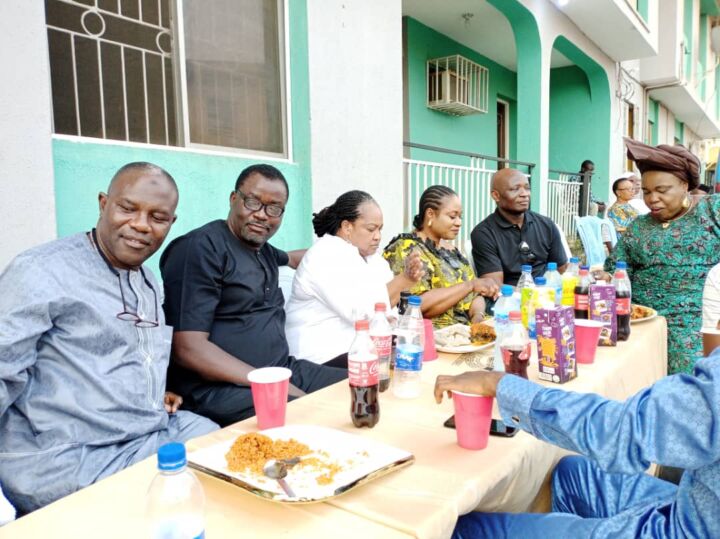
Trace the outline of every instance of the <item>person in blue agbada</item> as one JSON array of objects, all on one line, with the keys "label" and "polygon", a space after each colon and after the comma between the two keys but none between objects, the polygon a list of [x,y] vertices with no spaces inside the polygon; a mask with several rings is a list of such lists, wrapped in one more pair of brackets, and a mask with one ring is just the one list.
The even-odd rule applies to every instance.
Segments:
[{"label": "person in blue agbada", "polygon": [[99,195],[100,215],[96,229],[66,237],[25,251],[16,257],[0,276],[0,485],[20,513],[30,512],[154,454],[160,445],[170,441],[184,441],[219,428],[215,423],[192,413],[177,411],[180,399],[164,391],[173,329],[164,323],[161,287],[143,263],[161,246],[174,221],[178,195],[174,180],[163,169],[148,163],[131,163],[118,170],[106,192]]},{"label": "person in blue agbada", "polygon": [[[472,513],[459,518],[453,537],[459,539],[517,537],[668,538],[685,537],[720,538],[720,402],[720,351],[719,347],[707,358],[696,362],[694,375],[678,374],[664,378],[624,402],[611,401],[594,394],[582,394],[544,387],[516,376],[493,372],[470,372],[455,376],[438,376],[435,388],[436,401],[440,402],[444,393],[454,390],[496,397],[504,422],[523,429],[540,439],[584,455],[564,457],[556,467],[552,478],[553,512],[548,514]],[[685,472],[678,486],[643,473],[653,463],[684,468]]]}]

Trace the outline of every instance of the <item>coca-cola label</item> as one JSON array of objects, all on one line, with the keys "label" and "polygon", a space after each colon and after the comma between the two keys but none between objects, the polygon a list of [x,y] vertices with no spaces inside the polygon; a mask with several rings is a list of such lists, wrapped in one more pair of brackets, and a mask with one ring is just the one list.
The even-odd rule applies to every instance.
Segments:
[{"label": "coca-cola label", "polygon": [[420,346],[404,344],[405,345],[398,345],[396,349],[395,368],[397,370],[410,371],[420,371],[422,367],[423,350]]},{"label": "coca-cola label", "polygon": [[374,344],[379,358],[386,358],[390,356],[392,343],[392,335],[371,336],[371,338]]},{"label": "coca-cola label", "polygon": [[358,387],[367,387],[377,385],[379,381],[378,361],[377,356],[372,356],[368,358],[348,357],[348,375],[350,385]]},{"label": "coca-cola label", "polygon": [[589,296],[587,295],[575,294],[575,310],[581,310],[585,311],[589,310]]},{"label": "coca-cola label", "polygon": [[629,315],[631,312],[631,298],[616,298],[617,315]]}]

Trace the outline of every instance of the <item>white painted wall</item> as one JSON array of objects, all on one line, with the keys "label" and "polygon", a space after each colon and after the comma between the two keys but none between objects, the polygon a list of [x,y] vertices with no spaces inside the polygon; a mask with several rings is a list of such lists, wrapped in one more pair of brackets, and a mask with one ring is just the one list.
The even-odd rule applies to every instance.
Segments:
[{"label": "white painted wall", "polygon": [[52,122],[51,117],[51,95],[44,8],[44,2],[21,0],[4,0],[0,20],[0,71],[4,80],[0,87],[0,217],[0,270],[18,253],[32,246],[55,238],[56,232],[53,167],[51,141]]},{"label": "white painted wall", "polygon": [[684,40],[683,31],[683,0],[664,0],[658,5],[659,25],[659,35],[658,55],[640,60],[641,78],[642,82],[647,85],[659,85],[674,82],[682,78],[683,58],[680,44]]},{"label": "white painted wall", "polygon": [[307,2],[308,20],[312,176],[312,203],[314,212],[329,204],[342,192],[352,189],[363,189],[377,199],[384,213],[384,242],[402,230],[403,171],[402,167],[403,107],[402,84],[402,17],[401,0],[313,0]]}]

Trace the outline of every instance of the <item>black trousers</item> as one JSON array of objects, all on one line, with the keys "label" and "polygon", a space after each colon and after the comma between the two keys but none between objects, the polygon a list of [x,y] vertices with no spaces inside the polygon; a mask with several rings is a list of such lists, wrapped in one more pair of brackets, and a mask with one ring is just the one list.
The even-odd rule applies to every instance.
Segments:
[{"label": "black trousers", "polygon": [[[182,408],[206,417],[223,427],[248,418],[255,415],[252,396],[250,387],[227,383],[217,382],[207,382],[196,385],[191,389],[181,393],[184,400]],[[316,364],[306,360],[299,360],[293,357],[288,357],[286,364],[272,365],[291,369],[292,373],[290,383],[308,394],[347,378],[347,370],[339,368]],[[298,397],[289,396],[289,400],[293,400]]]}]

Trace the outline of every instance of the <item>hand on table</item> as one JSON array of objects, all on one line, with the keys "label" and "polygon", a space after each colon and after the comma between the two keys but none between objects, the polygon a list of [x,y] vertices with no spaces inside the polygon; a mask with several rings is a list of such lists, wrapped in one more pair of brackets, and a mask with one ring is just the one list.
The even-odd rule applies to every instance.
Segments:
[{"label": "hand on table", "polygon": [[164,405],[165,409],[168,414],[174,414],[180,407],[182,405],[183,399],[181,396],[169,391],[166,391],[164,397]]},{"label": "hand on table", "polygon": [[471,371],[462,374],[453,376],[443,375],[438,376],[436,380],[434,392],[436,402],[440,403],[445,392],[451,399],[451,391],[454,390],[465,393],[495,397],[498,383],[505,374],[501,372]]},{"label": "hand on table", "polygon": [[477,278],[473,280],[473,291],[483,296],[488,297],[495,299],[499,296],[500,291],[499,287],[497,283],[494,279],[486,278]]}]

